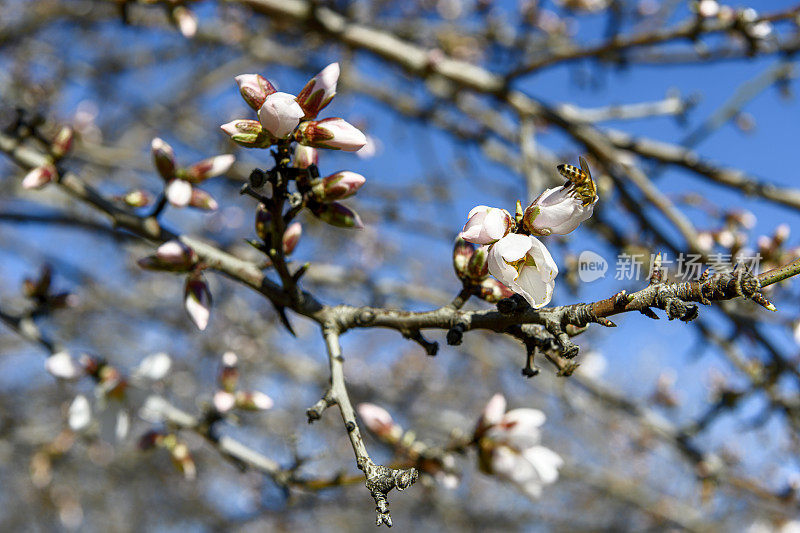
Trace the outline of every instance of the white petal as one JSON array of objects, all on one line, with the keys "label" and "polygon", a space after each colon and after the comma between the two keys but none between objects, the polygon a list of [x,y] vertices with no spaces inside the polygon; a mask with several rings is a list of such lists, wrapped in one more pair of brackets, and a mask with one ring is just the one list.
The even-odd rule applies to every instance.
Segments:
[{"label": "white petal", "polygon": [[536,446],[526,449],[523,453],[524,457],[533,465],[540,479],[543,483],[548,484],[555,482],[558,478],[558,470],[564,463],[563,459],[555,452],[543,446]]},{"label": "white petal", "polygon": [[280,138],[285,138],[294,131],[305,113],[301,107],[297,102],[294,95],[282,92],[275,92],[267,97],[258,112],[259,119],[265,129],[275,137]]},{"label": "white petal", "polygon": [[526,256],[532,245],[532,237],[524,235],[512,233],[499,240],[495,245],[502,258],[507,262],[516,262]]},{"label": "white petal", "polygon": [[171,357],[167,354],[162,352],[150,355],[141,361],[135,373],[137,376],[154,381],[160,380],[166,376],[171,367]]},{"label": "white petal", "polygon": [[200,330],[205,330],[209,322],[210,314],[210,310],[194,297],[187,296],[185,300],[185,307],[191,319]]},{"label": "white petal", "polygon": [[496,393],[489,401],[483,410],[482,419],[486,425],[493,425],[499,423],[502,419],[506,409],[506,400],[501,393]]},{"label": "white petal", "polygon": [[230,393],[225,391],[219,390],[215,394],[213,398],[213,403],[215,408],[221,413],[225,413],[231,410],[234,406],[236,402],[236,399],[234,395]]},{"label": "white petal", "polygon": [[487,261],[489,272],[502,283],[511,288],[518,274],[517,269],[507,263],[502,256],[502,247],[497,246],[512,235],[508,235],[490,247]]},{"label": "white petal", "polygon": [[190,183],[184,180],[174,179],[166,186],[166,195],[169,202],[176,207],[185,207],[191,199],[192,193],[192,187]]},{"label": "white petal", "polygon": [[74,431],[78,432],[82,431],[88,427],[92,419],[91,406],[87,398],[82,395],[77,395],[74,399],[69,408],[68,417],[68,423],[70,428]]},{"label": "white petal", "polygon": [[542,278],[542,274],[534,267],[526,266],[521,269],[516,280],[512,281],[509,287],[515,292],[523,296],[530,305],[534,308],[540,308],[546,305],[551,301],[554,287],[554,282],[545,282]]},{"label": "white petal", "polygon": [[537,269],[541,274],[544,281],[548,282],[554,280],[558,273],[558,268],[549,251],[541,241],[531,236],[531,246],[529,254],[532,257],[536,264]]}]

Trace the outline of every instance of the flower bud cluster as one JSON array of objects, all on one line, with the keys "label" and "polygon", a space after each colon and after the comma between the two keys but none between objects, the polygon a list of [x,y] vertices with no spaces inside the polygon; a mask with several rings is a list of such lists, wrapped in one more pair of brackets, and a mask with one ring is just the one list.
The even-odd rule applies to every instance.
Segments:
[{"label": "flower bud cluster", "polygon": [[[170,204],[176,207],[184,207],[189,206],[205,210],[215,210],[219,206],[211,195],[195,186],[206,180],[227,173],[235,161],[235,157],[229,154],[212,157],[185,167],[179,167],[176,162],[173,149],[168,143],[159,138],[154,138],[151,144],[151,150],[155,167],[165,183],[164,193]],[[140,199],[132,191],[123,198],[130,205]]]}]

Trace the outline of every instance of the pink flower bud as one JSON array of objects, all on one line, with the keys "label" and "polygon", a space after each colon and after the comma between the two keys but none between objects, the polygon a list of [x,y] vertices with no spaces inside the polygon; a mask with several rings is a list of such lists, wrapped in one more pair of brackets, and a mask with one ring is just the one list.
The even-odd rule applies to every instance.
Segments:
[{"label": "pink flower bud", "polygon": [[56,135],[51,145],[51,153],[55,158],[59,159],[68,153],[71,148],[74,137],[74,130],[68,126],[63,126]]},{"label": "pink flower bud", "polygon": [[216,410],[221,413],[225,413],[231,410],[236,404],[236,396],[230,392],[221,390],[218,390],[215,394],[213,398],[213,404]]},{"label": "pink flower bud", "polygon": [[193,188],[190,200],[188,206],[210,211],[216,210],[218,208],[218,204],[214,198],[208,193],[200,189]]},{"label": "pink flower bud", "polygon": [[48,163],[35,168],[26,174],[22,181],[22,187],[26,189],[41,189],[52,181],[57,177],[57,171],[54,165]]},{"label": "pink flower bud", "polygon": [[360,229],[364,227],[359,215],[354,211],[343,205],[337,202],[330,202],[332,203],[321,204],[311,207],[312,214],[325,222],[334,226],[348,228],[355,228]]},{"label": "pink flower bud", "polygon": [[276,92],[266,97],[264,103],[258,112],[259,119],[264,128],[273,136],[282,139],[286,138],[295,130],[304,114],[303,110],[296,101],[294,96],[290,94],[281,92]]},{"label": "pink flower bud", "polygon": [[319,155],[317,149],[299,143],[295,145],[293,163],[294,167],[304,169],[312,165],[318,165]]},{"label": "pink flower bud", "polygon": [[152,195],[147,191],[142,189],[137,189],[127,192],[124,196],[116,197],[130,207],[144,207],[151,204],[153,200]]},{"label": "pink flower bud", "polygon": [[506,210],[484,206],[477,206],[471,210],[468,216],[468,220],[459,236],[465,240],[477,244],[490,244],[502,238],[510,232],[514,224],[513,218]]},{"label": "pink flower bud", "polygon": [[182,35],[187,38],[191,38],[197,33],[198,22],[196,14],[189,9],[183,6],[176,6],[171,12],[174,21]]},{"label": "pink flower bud", "polygon": [[267,96],[276,92],[276,90],[268,80],[258,74],[245,74],[234,77],[237,83],[241,94],[246,103],[252,108],[257,111],[261,108]]},{"label": "pink flower bud", "polygon": [[362,403],[357,406],[358,414],[368,429],[381,439],[388,442],[398,442],[402,434],[402,429],[399,425],[395,423],[388,411],[372,403]]},{"label": "pink flower bud", "polygon": [[256,233],[261,240],[266,241],[270,240],[269,234],[272,228],[272,215],[263,204],[259,204],[256,209],[255,226]]},{"label": "pink flower bud", "polygon": [[338,63],[332,63],[326,67],[308,82],[297,97],[297,101],[305,112],[304,118],[311,119],[315,118],[322,109],[327,106],[335,95],[340,69]]},{"label": "pink flower bud", "polygon": [[236,393],[236,406],[241,409],[255,411],[270,409],[274,404],[273,400],[267,395],[261,392],[255,391],[240,391]]},{"label": "pink flower bud", "polygon": [[284,254],[288,256],[293,252],[297,245],[302,234],[302,225],[298,222],[294,222],[286,228],[283,237],[282,242]]},{"label": "pink flower bud", "polygon": [[511,296],[515,293],[500,282],[491,277],[487,277],[481,281],[479,297],[484,300],[490,303],[496,303],[500,300]]},{"label": "pink flower bud", "polygon": [[198,260],[197,256],[191,248],[177,240],[171,240],[158,247],[155,254],[144,258],[138,261],[139,266],[146,269],[155,270],[175,271],[179,272],[188,270],[196,264]]},{"label": "pink flower bud", "polygon": [[160,138],[154,138],[151,143],[151,149],[156,169],[165,181],[171,180],[175,175],[176,166],[174,152],[171,146]]},{"label": "pink flower bud", "polygon": [[196,184],[208,179],[221,175],[227,172],[235,161],[235,156],[231,154],[217,156],[203,160],[179,171],[178,176],[183,179],[191,183]]},{"label": "pink flower bud", "polygon": [[190,183],[181,179],[173,179],[167,183],[165,193],[168,200],[171,204],[177,207],[184,207],[188,205],[192,197],[192,187]]},{"label": "pink flower bud", "polygon": [[259,121],[246,119],[238,119],[220,126],[223,131],[230,136],[233,141],[242,146],[248,148],[265,148],[275,143],[275,139],[263,127]]},{"label": "pink flower bud", "polygon": [[318,121],[306,121],[301,123],[295,135],[297,141],[306,145],[319,148],[338,149],[349,151],[356,151],[362,148],[367,142],[366,136],[358,129],[341,118],[328,118]]},{"label": "pink flower bud", "polygon": [[192,320],[201,331],[206,329],[210,318],[211,294],[205,281],[200,273],[194,273],[187,276],[185,288],[185,299],[184,301],[186,310]]},{"label": "pink flower bud", "polygon": [[311,189],[315,199],[322,202],[329,202],[346,198],[352,196],[366,181],[362,175],[348,171],[341,171],[324,178]]}]

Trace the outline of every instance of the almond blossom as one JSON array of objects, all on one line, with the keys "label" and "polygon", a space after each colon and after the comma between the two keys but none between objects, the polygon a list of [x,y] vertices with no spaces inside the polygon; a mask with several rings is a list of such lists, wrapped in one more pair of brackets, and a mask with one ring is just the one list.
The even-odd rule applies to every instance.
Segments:
[{"label": "almond blossom", "polygon": [[500,394],[496,394],[488,402],[475,430],[475,440],[478,444],[480,465],[483,471],[495,475],[512,483],[530,497],[537,498],[541,495],[544,486],[555,482],[558,478],[558,469],[565,463],[558,454],[540,444],[541,437],[540,428],[546,420],[544,413],[536,409],[526,408],[515,409],[506,412],[506,399]]},{"label": "almond blossom", "polygon": [[545,236],[552,234],[564,235],[573,231],[584,221],[592,216],[594,206],[598,200],[597,195],[590,204],[584,204],[583,200],[576,194],[574,186],[570,185],[547,189],[526,209],[523,219],[524,227],[533,234]]},{"label": "almond blossom", "polygon": [[544,244],[534,237],[520,234],[509,234],[493,244],[489,250],[488,265],[490,273],[501,282],[520,295],[534,308],[539,308],[547,304],[551,301],[555,283],[555,279],[558,273],[558,267]]},{"label": "almond blossom", "polygon": [[190,206],[208,210],[216,209],[217,205],[216,201],[207,193],[193,187],[206,180],[226,173],[234,163],[235,157],[230,154],[220,155],[203,160],[186,167],[177,166],[172,147],[161,138],[154,138],[151,143],[151,150],[155,166],[165,183],[165,195],[170,204],[176,207],[183,207]]}]

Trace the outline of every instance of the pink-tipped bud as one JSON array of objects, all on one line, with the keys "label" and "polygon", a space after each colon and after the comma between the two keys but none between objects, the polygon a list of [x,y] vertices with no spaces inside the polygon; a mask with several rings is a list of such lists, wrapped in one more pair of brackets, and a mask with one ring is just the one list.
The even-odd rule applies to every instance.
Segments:
[{"label": "pink-tipped bud", "polygon": [[304,169],[312,165],[318,165],[319,155],[317,149],[301,144],[296,144],[295,146],[293,162],[294,167]]},{"label": "pink-tipped bud", "polygon": [[235,160],[235,156],[231,154],[225,154],[206,159],[192,165],[178,172],[178,177],[191,183],[196,184],[208,179],[224,174],[230,169]]},{"label": "pink-tipped bud", "polygon": [[302,225],[298,222],[292,222],[286,229],[282,239],[283,251],[286,256],[290,255],[296,247],[302,234]]},{"label": "pink-tipped bud", "polygon": [[374,404],[368,403],[362,403],[357,406],[358,413],[367,428],[382,440],[389,442],[398,442],[402,435],[402,428],[396,424],[388,411]]},{"label": "pink-tipped bud", "polygon": [[264,128],[273,136],[280,139],[285,139],[294,132],[304,114],[303,110],[296,101],[294,96],[290,94],[281,92],[275,92],[267,97],[258,112],[259,119]]},{"label": "pink-tipped bud", "polygon": [[263,204],[259,204],[256,209],[255,226],[256,233],[260,239],[267,242],[270,238],[269,234],[272,229],[272,215]]},{"label": "pink-tipped bud", "polygon": [[488,277],[481,281],[479,297],[484,300],[490,303],[497,303],[499,300],[510,297],[514,294],[510,289],[500,282],[493,278]]},{"label": "pink-tipped bud", "polygon": [[309,81],[297,96],[297,100],[305,113],[304,118],[311,119],[315,118],[322,109],[328,105],[336,93],[336,88],[340,72],[339,63],[332,63],[326,67]]},{"label": "pink-tipped bud", "polygon": [[271,94],[277,92],[271,83],[262,76],[258,74],[245,74],[234,77],[237,83],[241,94],[247,104],[256,111],[260,109],[267,97]]},{"label": "pink-tipped bud", "polygon": [[198,257],[192,249],[178,240],[171,240],[158,247],[155,254],[143,258],[138,261],[140,267],[151,270],[158,270],[180,272],[189,270],[197,263]]},{"label": "pink-tipped bud", "polygon": [[212,301],[211,294],[207,285],[201,273],[194,273],[187,276],[185,288],[185,297],[184,301],[186,311],[194,323],[201,331],[206,329],[209,321]]},{"label": "pink-tipped bud", "polygon": [[155,166],[160,175],[165,181],[169,181],[175,177],[176,164],[173,150],[171,146],[160,138],[154,138],[151,143],[151,150],[153,157]]},{"label": "pink-tipped bud", "polygon": [[337,227],[352,228],[360,229],[364,227],[359,215],[354,211],[343,205],[337,202],[330,202],[332,203],[318,204],[311,208],[312,213],[317,217],[327,223]]},{"label": "pink-tipped bud", "polygon": [[48,163],[35,168],[26,174],[22,181],[22,187],[26,189],[40,189],[44,187],[57,177],[57,171],[54,165]]},{"label": "pink-tipped bud", "polygon": [[187,38],[192,38],[196,34],[198,26],[198,20],[196,14],[189,9],[183,6],[177,6],[171,11],[173,20],[182,35]]},{"label": "pink-tipped bud", "polygon": [[216,410],[220,413],[227,413],[236,406],[236,396],[232,393],[227,391],[219,390],[214,395],[213,400],[213,404]]},{"label": "pink-tipped bud", "polygon": [[258,391],[238,391],[236,394],[236,405],[239,409],[257,411],[270,409],[274,404],[273,400],[267,395]]},{"label": "pink-tipped bud", "polygon": [[248,148],[265,148],[270,146],[275,143],[276,139],[265,130],[259,121],[247,119],[236,119],[219,127],[230,136],[233,141],[242,146]]},{"label": "pink-tipped bud", "polygon": [[453,252],[453,263],[454,269],[458,277],[463,281],[467,281],[480,282],[488,276],[488,250],[486,246],[477,247],[461,238],[457,238]]},{"label": "pink-tipped bud", "polygon": [[295,134],[295,139],[302,144],[318,148],[339,149],[346,151],[356,151],[362,148],[367,142],[366,136],[354,126],[340,118],[329,118],[318,121],[306,121],[301,123]]},{"label": "pink-tipped bud", "polygon": [[74,130],[69,126],[63,126],[56,135],[51,145],[50,149],[53,156],[58,159],[64,157],[69,151],[71,149],[74,137]]},{"label": "pink-tipped bud", "polygon": [[218,377],[218,383],[222,390],[230,393],[235,392],[239,377],[238,364],[238,358],[234,352],[226,352],[222,357],[222,365]]},{"label": "pink-tipped bud", "polygon": [[328,202],[344,199],[354,195],[359,188],[364,184],[366,180],[362,175],[348,171],[341,171],[324,178],[312,188],[312,194],[317,201]]},{"label": "pink-tipped bud", "polygon": [[192,185],[187,181],[180,179],[173,179],[166,184],[165,191],[166,197],[170,204],[176,207],[186,207],[192,199]]},{"label": "pink-tipped bud", "polygon": [[137,208],[140,207],[144,207],[151,204],[153,200],[153,196],[148,191],[141,189],[136,189],[130,191],[123,195],[116,198],[123,202],[128,206]]},{"label": "pink-tipped bud", "polygon": [[210,211],[216,210],[218,208],[218,204],[214,198],[207,192],[193,187],[190,200],[188,206]]}]

